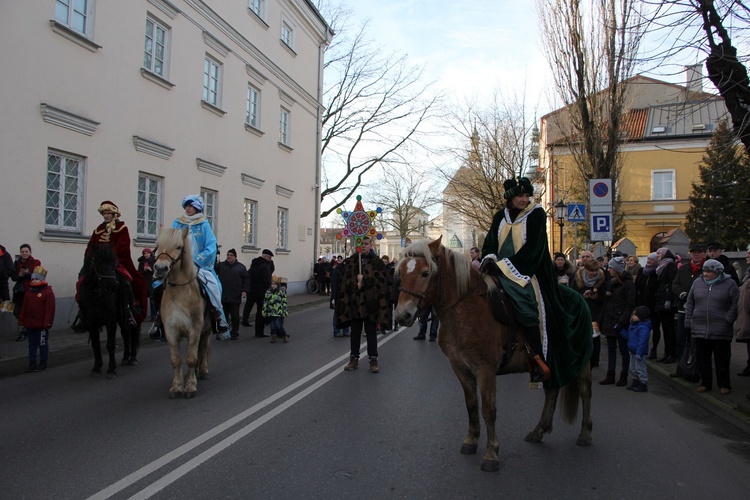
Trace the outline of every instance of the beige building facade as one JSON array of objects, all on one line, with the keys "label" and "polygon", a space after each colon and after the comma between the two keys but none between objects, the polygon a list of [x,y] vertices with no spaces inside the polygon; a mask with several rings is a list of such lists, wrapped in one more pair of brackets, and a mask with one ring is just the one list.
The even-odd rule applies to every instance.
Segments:
[{"label": "beige building facade", "polygon": [[320,127],[324,48],[333,34],[310,0],[85,0],[37,0],[30,2],[4,2],[0,19],[0,42],[8,49],[3,57],[7,77],[0,82],[0,149],[4,152],[0,196],[6,216],[0,230],[0,242],[16,254],[21,243],[30,243],[34,254],[49,270],[49,280],[63,306],[57,322],[67,321],[76,279],[89,236],[101,220],[97,208],[103,199],[116,202],[131,233],[133,259],[139,258],[143,247],[152,247],[161,227],[168,226],[182,211],[180,204],[186,194],[203,193],[206,210],[223,251],[236,247],[240,261],[247,264],[265,248],[274,250],[277,273],[289,278],[290,291],[302,290],[315,258],[319,223]]}]

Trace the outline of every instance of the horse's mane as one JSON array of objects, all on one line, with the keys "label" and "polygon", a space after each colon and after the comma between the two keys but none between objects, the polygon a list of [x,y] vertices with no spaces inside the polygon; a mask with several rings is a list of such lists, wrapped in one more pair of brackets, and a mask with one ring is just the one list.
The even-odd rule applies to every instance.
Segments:
[{"label": "horse's mane", "polygon": [[[470,260],[465,256],[441,245],[439,249],[443,251],[448,262],[452,265],[456,278],[457,293],[462,297],[469,289],[472,268]],[[404,252],[404,257],[424,257],[430,267],[430,273],[433,274],[437,272],[438,268],[437,263],[433,258],[431,250],[429,246],[429,242],[416,242],[407,247]]]}]

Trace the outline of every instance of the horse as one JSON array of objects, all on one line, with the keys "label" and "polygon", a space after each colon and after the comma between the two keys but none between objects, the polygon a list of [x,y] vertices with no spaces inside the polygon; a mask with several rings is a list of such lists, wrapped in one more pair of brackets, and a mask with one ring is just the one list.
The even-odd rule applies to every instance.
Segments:
[{"label": "horse", "polygon": [[127,327],[123,304],[123,288],[128,285],[123,282],[126,278],[116,272],[117,259],[112,246],[100,245],[93,248],[87,257],[84,266],[86,272],[81,283],[79,300],[84,321],[87,326],[95,360],[91,375],[101,375],[103,362],[100,341],[100,331],[102,326],[106,328],[107,337],[106,346],[109,357],[109,363],[106,378],[113,379],[117,377],[115,355],[117,326],[119,325],[124,347],[122,365],[138,365],[137,356],[140,339],[140,326]]},{"label": "horse", "polygon": [[[491,309],[491,295],[497,290],[492,277],[483,275],[472,266],[468,258],[442,246],[440,238],[430,243],[415,243],[408,247],[397,268],[401,281],[395,317],[399,323],[410,327],[419,315],[420,310],[433,307],[440,321],[438,343],[449,361],[462,386],[469,419],[468,434],[462,443],[461,454],[476,454],[481,429],[476,388],[478,382],[482,401],[482,414],[487,432],[487,449],[481,465],[482,470],[492,472],[499,470],[498,450],[499,446],[495,431],[496,409],[496,376],[512,373],[528,372],[527,358],[523,339],[517,340],[518,332],[496,318]],[[577,440],[579,446],[591,445],[592,422],[590,414],[591,392],[591,370],[588,361],[572,382],[562,386],[562,409],[564,420],[572,424],[577,416],[579,396],[582,402],[583,414],[581,430]],[[552,432],[552,421],[560,388],[548,388],[545,382],[545,400],[540,420],[524,439],[529,442],[540,443],[544,434]]]},{"label": "horse", "polygon": [[[157,239],[156,246],[158,252],[154,266],[154,280],[163,280],[163,293],[160,309],[164,332],[170,348],[171,362],[173,369],[173,379],[169,394],[170,400],[181,397],[192,398],[197,394],[197,379],[209,379],[210,341],[212,329],[208,306],[201,293],[196,266],[193,262],[189,232],[185,229],[164,228]],[[183,379],[180,343],[183,337],[188,339],[186,361],[188,369],[186,379]]]}]

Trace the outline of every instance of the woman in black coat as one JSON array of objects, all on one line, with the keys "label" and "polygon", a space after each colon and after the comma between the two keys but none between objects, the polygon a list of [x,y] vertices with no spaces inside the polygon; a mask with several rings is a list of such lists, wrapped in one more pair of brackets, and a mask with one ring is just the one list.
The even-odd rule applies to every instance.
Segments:
[{"label": "woman in black coat", "polygon": [[658,259],[656,252],[648,255],[646,265],[638,270],[637,277],[635,278],[636,294],[636,306],[645,306],[649,308],[653,332],[652,341],[652,347],[648,355],[648,359],[656,359],[657,355],[657,350],[661,337],[661,327],[658,314],[655,307],[657,291],[659,287],[659,276],[655,273]]},{"label": "woman in black coat", "polygon": [[657,251],[658,261],[656,272],[658,277],[659,285],[656,295],[655,307],[660,324],[664,333],[665,355],[656,361],[663,363],[674,363],[677,361],[676,356],[676,332],[675,317],[678,305],[678,301],[673,292],[672,285],[674,280],[677,275],[678,269],[674,255],[668,248],[661,248]]},{"label": "woman in black coat", "polygon": [[615,383],[617,353],[618,347],[622,358],[622,363],[620,376],[615,385],[620,386],[626,386],[630,359],[626,340],[621,334],[622,330],[627,329],[629,325],[631,315],[635,307],[636,297],[636,290],[630,272],[626,270],[624,258],[615,256],[609,263],[610,280],[607,303],[604,308],[601,329],[602,334],[607,337],[608,357],[608,369],[606,378],[600,381],[600,385],[610,385]]},{"label": "woman in black coat", "polygon": [[[597,329],[601,331],[602,321],[608,283],[608,273],[600,268],[600,263],[592,258],[587,260],[575,273],[571,282],[571,287],[582,295],[590,311],[592,322],[597,324]],[[599,363],[601,347],[601,336],[596,333],[593,339],[593,350],[590,362],[591,368],[599,367]]]}]

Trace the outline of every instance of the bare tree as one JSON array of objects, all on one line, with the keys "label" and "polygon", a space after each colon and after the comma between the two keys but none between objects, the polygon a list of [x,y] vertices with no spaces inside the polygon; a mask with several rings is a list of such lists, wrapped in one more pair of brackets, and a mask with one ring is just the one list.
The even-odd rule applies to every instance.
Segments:
[{"label": "bare tree", "polygon": [[383,209],[382,220],[389,226],[399,232],[399,237],[403,238],[415,233],[424,233],[430,221],[427,210],[440,202],[439,191],[426,179],[425,175],[413,168],[400,169],[392,168],[384,168],[382,177],[374,185],[369,197],[375,204]]},{"label": "bare tree", "polygon": [[[622,119],[627,110],[625,81],[633,75],[636,58],[643,34],[637,0],[536,0],[545,52],[558,95],[565,107],[550,126],[557,127],[549,132],[557,138],[557,143],[565,145],[571,152],[579,175],[580,189],[587,184],[589,178],[610,178],[616,187],[621,168],[619,143]],[[624,233],[624,227],[619,209],[619,198],[615,192],[614,200],[615,222],[615,237]]]},{"label": "bare tree", "polygon": [[332,43],[326,48],[324,75],[324,105],[322,146],[323,168],[323,185],[321,191],[321,203],[326,202],[320,217],[326,217],[349,200],[362,185],[364,175],[377,165],[395,165],[408,163],[405,157],[411,148],[419,145],[422,131],[435,109],[438,95],[431,92],[431,85],[423,83],[422,68],[409,64],[405,55],[385,52],[366,37],[366,24],[352,32],[351,16],[341,7],[318,3],[325,18],[331,19],[331,26],[336,34]]},{"label": "bare tree", "polygon": [[[750,7],[743,0],[673,0],[668,2],[653,0],[643,0],[648,7],[649,31],[660,43],[644,57],[658,72],[670,64],[701,53],[705,55],[705,63],[708,77],[723,98],[731,117],[734,132],[745,147],[745,154],[750,154],[750,82],[746,66],[750,48],[748,37],[750,33]],[[738,47],[745,50],[741,56],[738,52]]]},{"label": "bare tree", "polygon": [[[524,175],[533,177],[536,166],[532,161],[535,151],[531,135],[533,127],[529,123],[523,97],[510,97],[496,91],[489,105],[468,105],[453,115],[454,129],[463,145],[454,151],[455,164],[438,169],[443,180],[447,183],[443,198],[444,217],[448,219],[455,218],[483,233],[488,230],[495,212],[504,205],[504,192],[503,183],[506,179]],[[456,163],[461,167],[457,170],[453,167]]]}]

